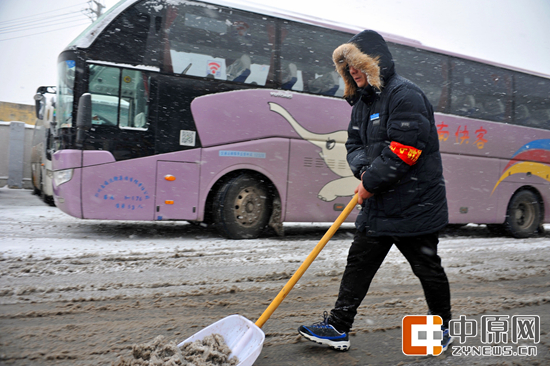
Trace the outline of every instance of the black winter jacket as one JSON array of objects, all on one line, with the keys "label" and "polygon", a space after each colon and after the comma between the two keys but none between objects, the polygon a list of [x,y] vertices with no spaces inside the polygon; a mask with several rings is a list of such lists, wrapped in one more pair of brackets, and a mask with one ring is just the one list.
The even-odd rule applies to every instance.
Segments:
[{"label": "black winter jacket", "polygon": [[[356,228],[371,236],[410,236],[436,232],[444,227],[448,221],[447,203],[438,136],[432,106],[420,88],[410,81],[396,74],[392,56],[384,39],[376,32],[367,30],[360,33],[334,51],[333,57],[337,70],[344,79],[346,88],[344,96],[353,107],[346,145],[348,162],[355,176],[360,180],[363,173],[363,187],[374,195],[364,203],[356,222]],[[350,64],[367,75],[369,85],[362,89],[358,89],[348,70]],[[408,160],[407,156],[413,159],[417,158],[416,162]]]}]

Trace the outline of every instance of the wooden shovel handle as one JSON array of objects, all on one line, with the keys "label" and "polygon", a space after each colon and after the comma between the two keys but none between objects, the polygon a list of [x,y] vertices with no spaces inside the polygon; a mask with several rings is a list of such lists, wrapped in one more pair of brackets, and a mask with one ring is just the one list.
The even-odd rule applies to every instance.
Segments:
[{"label": "wooden shovel handle", "polygon": [[357,205],[358,197],[356,193],[346,207],[331,226],[322,238],[308,256],[298,269],[260,317],[255,323],[260,329],[292,289],[297,282],[302,276],[324,247],[341,225],[355,206]]}]

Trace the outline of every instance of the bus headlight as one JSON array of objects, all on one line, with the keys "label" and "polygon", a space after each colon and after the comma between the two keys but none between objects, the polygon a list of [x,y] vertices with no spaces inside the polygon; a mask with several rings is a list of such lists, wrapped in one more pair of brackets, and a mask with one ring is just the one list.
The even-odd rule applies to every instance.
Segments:
[{"label": "bus headlight", "polygon": [[55,184],[58,186],[71,180],[73,175],[73,170],[75,169],[66,169],[64,170],[54,171],[53,174]]}]

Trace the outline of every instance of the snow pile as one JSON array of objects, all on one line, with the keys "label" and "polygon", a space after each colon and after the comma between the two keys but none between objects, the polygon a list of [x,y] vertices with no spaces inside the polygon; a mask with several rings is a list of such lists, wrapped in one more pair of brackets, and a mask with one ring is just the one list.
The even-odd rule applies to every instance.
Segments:
[{"label": "snow pile", "polygon": [[132,350],[133,359],[120,359],[114,366],[159,366],[163,365],[202,366],[236,366],[239,362],[237,357],[228,358],[232,351],[225,342],[223,336],[216,334],[212,334],[201,340],[185,344],[181,349],[177,347],[174,341],[167,341],[164,336],[160,335],[155,338],[152,342],[139,345],[133,345]]}]

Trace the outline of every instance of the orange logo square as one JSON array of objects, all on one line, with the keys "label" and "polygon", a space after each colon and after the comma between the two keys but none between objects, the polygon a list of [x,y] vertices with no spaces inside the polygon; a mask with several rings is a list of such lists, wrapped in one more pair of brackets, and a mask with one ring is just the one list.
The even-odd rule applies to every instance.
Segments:
[{"label": "orange logo square", "polygon": [[441,317],[436,315],[408,315],[403,318],[402,323],[402,350],[405,355],[412,356],[421,356],[430,354],[436,356],[442,353],[443,349],[441,343],[443,337],[443,333],[441,327],[443,322]]}]

